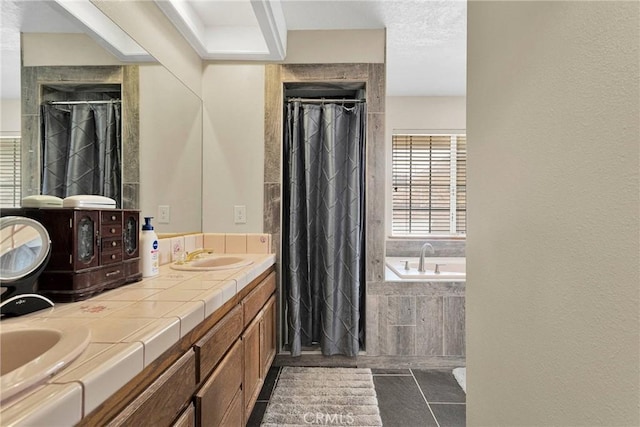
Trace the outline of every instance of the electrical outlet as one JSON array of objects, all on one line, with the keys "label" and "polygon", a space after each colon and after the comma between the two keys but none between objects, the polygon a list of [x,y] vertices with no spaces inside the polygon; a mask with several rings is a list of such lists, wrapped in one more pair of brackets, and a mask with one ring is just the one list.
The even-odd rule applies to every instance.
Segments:
[{"label": "electrical outlet", "polygon": [[170,223],[170,206],[168,205],[162,205],[158,206],[158,215],[157,222],[166,224]]},{"label": "electrical outlet", "polygon": [[234,206],[234,223],[237,224],[245,224],[246,222],[246,206],[242,205],[238,205]]}]

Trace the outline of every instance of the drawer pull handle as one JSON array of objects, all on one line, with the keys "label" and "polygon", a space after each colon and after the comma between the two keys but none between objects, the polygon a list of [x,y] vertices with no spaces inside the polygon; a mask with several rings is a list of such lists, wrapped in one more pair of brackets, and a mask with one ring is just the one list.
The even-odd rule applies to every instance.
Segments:
[{"label": "drawer pull handle", "polygon": [[110,231],[113,235],[116,231],[115,228],[111,228]]},{"label": "drawer pull handle", "polygon": [[117,271],[110,272],[105,274],[105,277],[108,277],[119,274],[120,272],[120,270],[115,270]]},{"label": "drawer pull handle", "polygon": [[112,221],[115,221],[117,217],[115,216],[117,215],[112,215],[111,218]]},{"label": "drawer pull handle", "polygon": [[112,244],[112,248],[113,247],[117,246],[117,242],[115,241],[114,241],[110,244]]},{"label": "drawer pull handle", "polygon": [[117,257],[117,255],[113,254],[111,256],[112,261],[113,259],[114,261]]}]

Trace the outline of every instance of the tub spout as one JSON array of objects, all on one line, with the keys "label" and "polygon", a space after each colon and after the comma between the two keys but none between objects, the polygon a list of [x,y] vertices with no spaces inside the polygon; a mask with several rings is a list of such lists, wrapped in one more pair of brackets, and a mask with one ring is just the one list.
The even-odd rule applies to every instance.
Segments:
[{"label": "tub spout", "polygon": [[424,266],[424,263],[425,253],[427,249],[430,249],[432,255],[435,255],[435,251],[433,247],[430,243],[425,243],[422,247],[421,249],[418,267],[418,271],[424,273],[426,270]]}]

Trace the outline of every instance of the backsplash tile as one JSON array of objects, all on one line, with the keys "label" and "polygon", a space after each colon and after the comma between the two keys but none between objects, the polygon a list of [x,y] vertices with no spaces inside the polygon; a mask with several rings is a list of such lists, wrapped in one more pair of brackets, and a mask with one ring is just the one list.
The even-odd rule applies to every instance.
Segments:
[{"label": "backsplash tile", "polygon": [[215,253],[225,253],[225,234],[219,233],[207,233],[203,235],[203,248],[213,249]]},{"label": "backsplash tile", "polygon": [[172,257],[171,238],[167,238],[158,240],[159,248],[159,265],[163,265],[171,262]]},{"label": "backsplash tile", "polygon": [[271,242],[269,234],[247,234],[247,250],[246,248],[247,253],[251,253],[266,254],[270,253]]},{"label": "backsplash tile", "polygon": [[243,254],[247,253],[247,234],[225,234],[225,253]]},{"label": "backsplash tile", "polygon": [[185,253],[185,239],[183,235],[179,237],[175,237],[171,238],[171,262],[173,262],[184,259]]},{"label": "backsplash tile", "polygon": [[185,254],[192,252],[197,249],[202,248],[202,234],[191,234],[184,236],[184,248]]}]

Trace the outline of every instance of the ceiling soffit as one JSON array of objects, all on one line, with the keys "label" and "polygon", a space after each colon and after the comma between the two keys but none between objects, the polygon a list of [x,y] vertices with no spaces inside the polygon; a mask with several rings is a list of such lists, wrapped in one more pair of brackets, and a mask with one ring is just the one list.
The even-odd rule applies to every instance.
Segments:
[{"label": "ceiling soffit", "polygon": [[203,2],[187,0],[155,0],[156,4],[165,14],[202,58],[208,60],[283,60],[286,54],[286,46],[287,28],[280,1],[258,0],[240,0],[217,2],[206,2],[206,9]]}]

